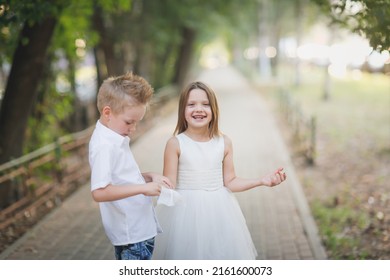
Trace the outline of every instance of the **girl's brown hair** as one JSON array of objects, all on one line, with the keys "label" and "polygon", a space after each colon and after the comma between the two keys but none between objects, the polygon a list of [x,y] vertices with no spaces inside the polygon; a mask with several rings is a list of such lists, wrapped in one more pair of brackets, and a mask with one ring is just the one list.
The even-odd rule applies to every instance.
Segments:
[{"label": "girl's brown hair", "polygon": [[178,119],[174,134],[179,134],[185,131],[188,127],[187,121],[185,119],[185,110],[189,97],[190,92],[194,89],[199,89],[203,90],[206,94],[210,103],[211,113],[212,111],[212,117],[209,126],[209,133],[210,137],[216,136],[220,135],[219,126],[219,109],[216,96],[213,90],[208,86],[202,82],[197,81],[191,83],[186,87],[185,87],[181,93],[179,101],[178,115]]}]

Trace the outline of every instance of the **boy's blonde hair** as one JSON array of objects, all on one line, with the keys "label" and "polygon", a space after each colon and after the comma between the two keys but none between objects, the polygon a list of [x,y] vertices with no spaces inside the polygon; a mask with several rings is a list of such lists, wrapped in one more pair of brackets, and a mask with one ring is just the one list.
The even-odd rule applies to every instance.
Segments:
[{"label": "boy's blonde hair", "polygon": [[189,98],[190,92],[194,89],[199,89],[203,90],[206,94],[209,101],[212,114],[212,118],[209,125],[209,136],[211,137],[220,135],[221,133],[219,129],[219,109],[217,100],[216,96],[214,92],[211,88],[204,83],[199,81],[190,83],[187,87],[185,87],[181,93],[179,101],[178,118],[177,124],[175,129],[174,134],[178,133],[179,134],[185,131],[189,127],[185,118],[185,109]]},{"label": "boy's blonde hair", "polygon": [[153,89],[149,83],[143,78],[132,73],[133,72],[129,72],[123,75],[115,77],[111,77],[105,80],[102,84],[99,90],[97,97],[97,107],[101,115],[102,114],[102,110],[105,106],[109,106],[114,114],[122,113],[126,107],[134,105],[147,105],[152,97],[153,93]]}]

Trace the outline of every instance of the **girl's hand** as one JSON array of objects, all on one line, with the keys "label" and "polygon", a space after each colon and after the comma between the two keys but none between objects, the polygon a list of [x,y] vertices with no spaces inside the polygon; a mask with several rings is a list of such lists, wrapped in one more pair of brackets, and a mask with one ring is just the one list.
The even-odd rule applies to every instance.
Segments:
[{"label": "girl's hand", "polygon": [[281,183],[286,180],[287,177],[284,171],[283,172],[283,168],[278,168],[275,172],[266,176],[262,178],[262,185],[272,187],[277,185]]}]

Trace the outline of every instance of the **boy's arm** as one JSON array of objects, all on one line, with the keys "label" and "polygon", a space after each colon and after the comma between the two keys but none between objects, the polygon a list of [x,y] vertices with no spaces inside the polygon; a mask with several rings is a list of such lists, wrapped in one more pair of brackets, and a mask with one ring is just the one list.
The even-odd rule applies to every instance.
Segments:
[{"label": "boy's arm", "polygon": [[111,175],[107,172],[102,172],[102,170],[106,171],[112,169],[111,162],[112,152],[106,148],[98,146],[94,146],[89,149],[90,156],[91,178],[92,197],[97,202],[102,202],[113,201],[137,195],[142,194],[146,196],[156,196],[160,195],[161,187],[158,182],[149,182],[145,184],[137,184],[115,185],[111,184]]},{"label": "boy's arm", "polygon": [[160,195],[161,191],[161,187],[159,183],[155,182],[149,182],[149,183],[137,185],[126,185],[118,186],[109,184],[105,187],[93,190],[92,195],[93,199],[97,202],[104,202],[113,201],[133,196],[137,195],[142,194],[146,196],[156,196]]}]

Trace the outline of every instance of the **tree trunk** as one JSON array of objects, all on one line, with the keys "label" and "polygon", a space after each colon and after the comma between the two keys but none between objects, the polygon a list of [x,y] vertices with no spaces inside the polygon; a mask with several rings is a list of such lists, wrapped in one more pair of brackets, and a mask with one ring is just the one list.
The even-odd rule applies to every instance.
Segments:
[{"label": "tree trunk", "polygon": [[20,41],[13,57],[13,62],[1,106],[0,117],[0,163],[3,163],[13,158],[21,156],[25,130],[27,125],[27,121],[37,96],[37,88],[43,72],[45,59],[50,42],[56,23],[55,18],[49,18],[30,27],[27,23],[23,28]]},{"label": "tree trunk", "polygon": [[[329,67],[331,63],[330,62],[328,58],[328,61],[325,67],[324,76],[323,90],[323,94],[322,98],[325,102],[326,101],[330,100],[331,94],[331,77],[329,73]],[[328,46],[330,47],[333,43],[335,35],[335,31],[333,27],[330,27],[330,32],[328,40]]]},{"label": "tree trunk", "polygon": [[100,87],[103,82],[104,78],[105,78],[102,73],[103,72],[102,68],[104,67],[103,64],[105,64],[101,61],[104,59],[103,56],[102,51],[98,48],[96,47],[92,50],[94,51],[95,65],[97,73],[97,90],[93,100],[93,101],[90,102],[94,105],[93,107],[89,106],[89,108],[93,108],[91,113],[90,111],[91,119],[95,120],[99,118],[100,114],[98,110],[96,105],[97,103],[97,94]]},{"label": "tree trunk", "polygon": [[104,21],[102,15],[101,8],[95,7],[94,11],[93,20],[94,29],[98,32],[99,36],[99,42],[97,48],[102,50],[104,54],[104,60],[106,67],[105,69],[100,69],[101,73],[105,79],[106,77],[119,75],[123,73],[123,69],[120,69],[121,65],[117,66],[115,55],[113,41],[114,41],[109,35],[105,26]]},{"label": "tree trunk", "polygon": [[172,53],[174,49],[174,44],[170,44],[165,50],[163,54],[158,58],[158,63],[156,63],[153,75],[153,79],[155,87],[158,88],[164,85],[168,82],[170,81],[169,77],[172,77],[172,72],[170,69],[169,65],[168,65],[170,57],[172,57]]},{"label": "tree trunk", "polygon": [[[303,2],[306,0],[296,0],[296,11],[295,9],[296,15],[296,49],[300,46],[303,34],[303,27],[304,7],[305,3]],[[301,64],[300,59],[296,53],[295,62],[295,80],[294,85],[298,87],[301,85]]]},{"label": "tree trunk", "polygon": [[260,0],[259,3],[259,22],[258,26],[259,36],[259,71],[261,80],[267,81],[272,77],[270,58],[266,54],[266,48],[270,46],[268,30],[269,30],[268,23],[269,25],[269,15],[268,17],[269,10],[269,6],[266,0]]},{"label": "tree trunk", "polygon": [[[13,56],[13,61],[3,99],[1,104],[0,117],[0,163],[6,162],[13,158],[16,158],[22,155],[24,138],[28,120],[38,94],[37,88],[43,73],[46,54],[57,22],[55,18],[50,17],[39,23],[33,25],[25,24],[22,30],[18,45]],[[0,186],[0,208],[9,199],[10,193],[9,188]]]},{"label": "tree trunk", "polygon": [[331,79],[328,69],[328,66],[327,64],[324,68],[324,75],[323,92],[323,99],[324,101],[328,101],[330,98]]},{"label": "tree trunk", "polygon": [[71,86],[71,92],[74,96],[72,103],[73,110],[74,110],[72,114],[64,121],[65,126],[68,132],[76,132],[80,131],[84,129],[88,126],[88,122],[86,120],[86,116],[85,107],[82,103],[77,94],[76,79],[76,66],[75,61],[73,61],[71,57],[67,57],[68,64],[68,68],[67,70],[68,74],[68,78],[70,82]]},{"label": "tree trunk", "polygon": [[173,79],[173,83],[178,85],[181,87],[185,80],[189,67],[191,60],[191,56],[194,43],[196,36],[196,31],[186,27],[182,27],[182,40],[181,44],[179,48],[179,52],[177,60],[175,66],[175,74]]}]

